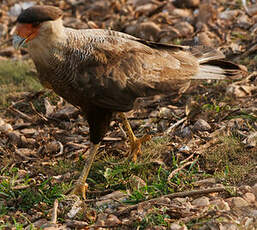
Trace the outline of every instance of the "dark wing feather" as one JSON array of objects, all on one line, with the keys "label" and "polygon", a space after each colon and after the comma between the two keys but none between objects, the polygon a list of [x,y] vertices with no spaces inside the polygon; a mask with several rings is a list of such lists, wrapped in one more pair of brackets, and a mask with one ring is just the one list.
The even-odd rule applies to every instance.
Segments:
[{"label": "dark wing feather", "polygon": [[116,111],[127,111],[133,108],[133,103],[137,97],[144,97],[159,94],[172,94],[177,93],[187,86],[190,81],[190,77],[196,73],[198,69],[198,62],[195,57],[180,47],[176,46],[170,46],[160,45],[159,48],[157,44],[152,43],[148,46],[137,41],[126,39],[115,39],[107,39],[102,43],[95,43],[92,48],[92,52],[89,58],[79,66],[79,75],[78,80],[79,84],[84,86],[86,97],[94,104],[100,107],[107,108]]}]

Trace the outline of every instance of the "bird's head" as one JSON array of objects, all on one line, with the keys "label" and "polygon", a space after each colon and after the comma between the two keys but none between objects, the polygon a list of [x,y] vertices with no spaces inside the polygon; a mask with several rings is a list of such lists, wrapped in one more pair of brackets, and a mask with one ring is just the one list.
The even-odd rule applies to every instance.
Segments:
[{"label": "bird's head", "polygon": [[28,43],[35,40],[43,41],[47,42],[46,40],[50,39],[50,37],[59,33],[58,28],[62,28],[62,10],[56,7],[52,6],[33,6],[21,12],[17,19],[17,23],[15,31],[15,34],[13,38],[13,44],[15,48],[19,48]]}]

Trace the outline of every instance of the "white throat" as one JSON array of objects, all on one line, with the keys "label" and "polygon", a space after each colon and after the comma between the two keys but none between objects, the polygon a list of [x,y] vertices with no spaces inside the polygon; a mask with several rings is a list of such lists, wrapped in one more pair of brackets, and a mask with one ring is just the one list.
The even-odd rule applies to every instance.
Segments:
[{"label": "white throat", "polygon": [[31,56],[34,61],[45,62],[46,62],[52,53],[62,48],[67,42],[67,35],[61,18],[57,19],[58,20],[44,22],[41,26],[38,34],[36,38],[28,42],[28,50]]}]

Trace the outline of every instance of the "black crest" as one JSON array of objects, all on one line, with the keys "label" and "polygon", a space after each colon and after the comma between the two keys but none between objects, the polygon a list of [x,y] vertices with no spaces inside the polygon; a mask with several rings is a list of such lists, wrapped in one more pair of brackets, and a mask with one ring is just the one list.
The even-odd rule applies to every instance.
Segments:
[{"label": "black crest", "polygon": [[17,21],[17,22],[22,23],[40,23],[45,21],[54,20],[55,20],[61,17],[62,15],[62,10],[56,7],[52,6],[34,6],[26,9],[18,16]]}]

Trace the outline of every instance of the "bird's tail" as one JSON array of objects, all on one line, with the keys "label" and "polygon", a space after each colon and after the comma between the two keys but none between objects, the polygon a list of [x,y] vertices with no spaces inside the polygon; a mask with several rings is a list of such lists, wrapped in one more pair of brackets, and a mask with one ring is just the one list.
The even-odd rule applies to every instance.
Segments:
[{"label": "bird's tail", "polygon": [[198,59],[199,65],[199,71],[195,75],[190,78],[193,79],[197,79],[201,80],[208,79],[218,80],[225,79],[241,79],[244,75],[246,71],[242,69],[239,65],[227,61],[221,60],[224,59],[224,55],[220,52],[207,47],[200,49],[196,47],[191,50],[191,51],[194,56]]}]

